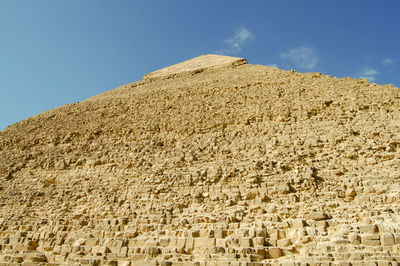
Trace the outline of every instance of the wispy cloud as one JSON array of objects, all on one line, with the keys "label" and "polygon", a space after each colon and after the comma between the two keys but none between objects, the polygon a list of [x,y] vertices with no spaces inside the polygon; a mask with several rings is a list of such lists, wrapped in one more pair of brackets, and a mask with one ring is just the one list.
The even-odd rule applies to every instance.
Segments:
[{"label": "wispy cloud", "polygon": [[395,62],[396,61],[392,58],[387,58],[382,60],[381,59],[381,64],[384,66],[390,66],[394,64]]},{"label": "wispy cloud", "polygon": [[361,71],[359,75],[358,74],[358,78],[367,79],[370,81],[375,81],[377,76],[381,73],[375,69],[372,68],[368,66],[364,66]]},{"label": "wispy cloud", "polygon": [[268,66],[276,68],[278,68],[278,65],[273,63],[272,64],[268,64]]},{"label": "wispy cloud", "polygon": [[280,56],[281,58],[289,61],[297,67],[301,69],[308,70],[310,70],[314,68],[317,64],[319,60],[319,58],[315,53],[315,52],[312,48],[304,46],[301,46],[293,48],[285,53],[281,53]]},{"label": "wispy cloud", "polygon": [[221,49],[216,51],[217,53],[224,54],[236,54],[240,52],[245,44],[255,39],[255,38],[252,32],[243,26],[239,26],[239,27],[234,29],[234,34],[233,36],[229,38],[224,40],[225,46],[225,47]]}]

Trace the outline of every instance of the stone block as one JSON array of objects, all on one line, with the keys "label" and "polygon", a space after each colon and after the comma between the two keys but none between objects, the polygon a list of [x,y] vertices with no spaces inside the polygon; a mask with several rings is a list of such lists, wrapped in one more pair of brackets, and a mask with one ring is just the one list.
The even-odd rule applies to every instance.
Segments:
[{"label": "stone block", "polygon": [[214,237],[217,238],[225,238],[226,236],[226,231],[222,229],[216,229],[218,230],[214,230]]},{"label": "stone block", "polygon": [[363,257],[363,253],[358,252],[354,252],[350,257],[350,260],[354,260],[358,261],[363,260],[364,256]]},{"label": "stone block", "polygon": [[184,249],[186,243],[186,239],[184,238],[180,238],[176,239],[176,248],[179,249]]},{"label": "stone block", "polygon": [[98,244],[98,240],[94,238],[89,238],[91,239],[86,239],[85,241],[85,245],[91,247],[96,246]]},{"label": "stone block", "polygon": [[390,246],[395,244],[395,240],[393,234],[389,233],[385,233],[383,234],[382,234],[380,238],[381,242],[382,245],[385,246]]},{"label": "stone block", "polygon": [[245,248],[253,247],[253,242],[251,238],[243,238],[241,239],[240,240],[240,247]]},{"label": "stone block", "polygon": [[378,233],[378,226],[373,224],[366,224],[368,225],[364,225],[360,226],[360,232],[363,233],[373,234],[374,233]]},{"label": "stone block", "polygon": [[194,249],[194,243],[195,239],[193,238],[186,238],[185,249],[186,251],[190,251]]},{"label": "stone block", "polygon": [[284,230],[278,230],[278,239],[285,239],[286,237],[286,231]]},{"label": "stone block", "polygon": [[362,240],[380,240],[380,235],[378,234],[366,234],[362,235]]},{"label": "stone block", "polygon": [[291,221],[291,226],[296,229],[300,229],[304,227],[305,223],[305,221],[300,219],[296,219]]},{"label": "stone block", "polygon": [[266,241],[266,245],[269,246],[277,246],[277,239],[268,239],[270,240]]},{"label": "stone block", "polygon": [[254,238],[253,239],[253,243],[255,247],[259,247],[264,246],[265,242],[265,238],[263,237],[256,237]]},{"label": "stone block", "polygon": [[368,246],[379,246],[380,244],[380,240],[364,239],[366,240],[362,240],[361,243],[362,244]]},{"label": "stone block", "polygon": [[262,248],[256,248],[255,250],[257,255],[258,255],[263,259],[267,258],[268,254],[268,249]]},{"label": "stone block", "polygon": [[322,212],[312,212],[308,214],[306,214],[304,218],[307,220],[313,220],[318,221],[325,220],[329,217],[328,216],[326,213]]},{"label": "stone block", "polygon": [[321,221],[316,221],[315,223],[315,227],[318,228],[326,228],[327,226],[327,222],[324,220],[319,220]]},{"label": "stone block", "polygon": [[278,239],[278,230],[274,228],[272,229],[268,229],[268,234],[271,240],[272,239]]},{"label": "stone block", "polygon": [[351,244],[356,245],[362,244],[361,243],[361,236],[356,234],[350,234],[348,238]]},{"label": "stone block", "polygon": [[277,246],[282,247],[286,247],[292,245],[292,241],[289,239],[279,239],[281,240],[277,240]]},{"label": "stone block", "polygon": [[395,233],[397,234],[394,234],[395,240],[395,242],[398,246],[400,243],[400,233]]},{"label": "stone block", "polygon": [[194,241],[194,247],[195,249],[200,248],[209,248],[215,246],[215,238],[195,238]]},{"label": "stone block", "polygon": [[283,255],[282,252],[281,248],[277,247],[272,247],[268,249],[269,255],[269,256],[271,259],[275,259],[279,258]]}]

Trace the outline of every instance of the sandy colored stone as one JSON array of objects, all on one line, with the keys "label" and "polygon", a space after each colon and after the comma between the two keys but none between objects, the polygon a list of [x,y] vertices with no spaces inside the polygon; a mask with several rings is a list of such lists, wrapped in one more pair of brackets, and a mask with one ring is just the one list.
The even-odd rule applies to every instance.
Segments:
[{"label": "sandy colored stone", "polygon": [[271,247],[273,248],[269,248],[269,255],[271,259],[276,259],[281,257],[282,256],[282,252],[281,248],[275,247]]},{"label": "sandy colored stone", "polygon": [[224,67],[231,67],[236,66],[247,63],[246,59],[242,58],[227,56],[207,54],[174,65],[149,73],[144,76],[144,80],[153,79],[163,77],[168,77],[179,74],[184,73],[199,73],[207,69],[214,69]]},{"label": "sandy colored stone", "polygon": [[305,214],[305,219],[308,220],[312,220],[319,221],[327,219],[328,216],[325,213],[321,212],[314,212],[310,213],[306,215]]},{"label": "sandy colored stone", "polygon": [[400,191],[400,90],[392,85],[379,85],[358,79],[333,77],[317,73],[303,73],[250,64],[243,58],[209,55],[204,55],[146,75],[143,80],[114,89],[81,102],[53,109],[15,124],[0,132],[0,264],[118,265],[245,265],[254,263],[292,265],[393,265],[400,261],[400,211],[399,207]]}]

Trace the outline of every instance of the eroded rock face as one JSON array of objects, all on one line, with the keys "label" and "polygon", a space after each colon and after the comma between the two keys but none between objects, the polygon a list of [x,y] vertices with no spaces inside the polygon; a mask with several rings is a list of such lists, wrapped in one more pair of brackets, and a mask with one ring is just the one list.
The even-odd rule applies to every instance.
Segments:
[{"label": "eroded rock face", "polygon": [[382,86],[351,78],[339,79],[317,73],[304,74],[248,64],[242,59],[208,55],[148,76],[141,81],[121,87],[79,103],[64,106],[20,122],[0,132],[0,262],[11,263],[102,264],[141,265],[145,262],[164,265],[203,262],[219,264],[257,262],[263,263],[304,262],[319,264],[325,262],[362,265],[365,261],[396,264],[400,259],[400,133],[400,90],[392,86]]}]

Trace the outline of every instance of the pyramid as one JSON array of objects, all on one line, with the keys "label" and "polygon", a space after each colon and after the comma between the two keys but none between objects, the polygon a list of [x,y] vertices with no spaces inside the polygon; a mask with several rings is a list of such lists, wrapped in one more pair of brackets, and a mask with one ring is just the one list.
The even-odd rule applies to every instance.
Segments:
[{"label": "pyramid", "polygon": [[59,107],[15,124],[0,132],[0,265],[326,265],[400,265],[400,90],[392,85],[377,85],[364,79],[338,78],[318,73],[303,73],[247,63],[246,59],[214,55],[205,55],[148,74],[140,81],[120,87],[80,102]]}]

